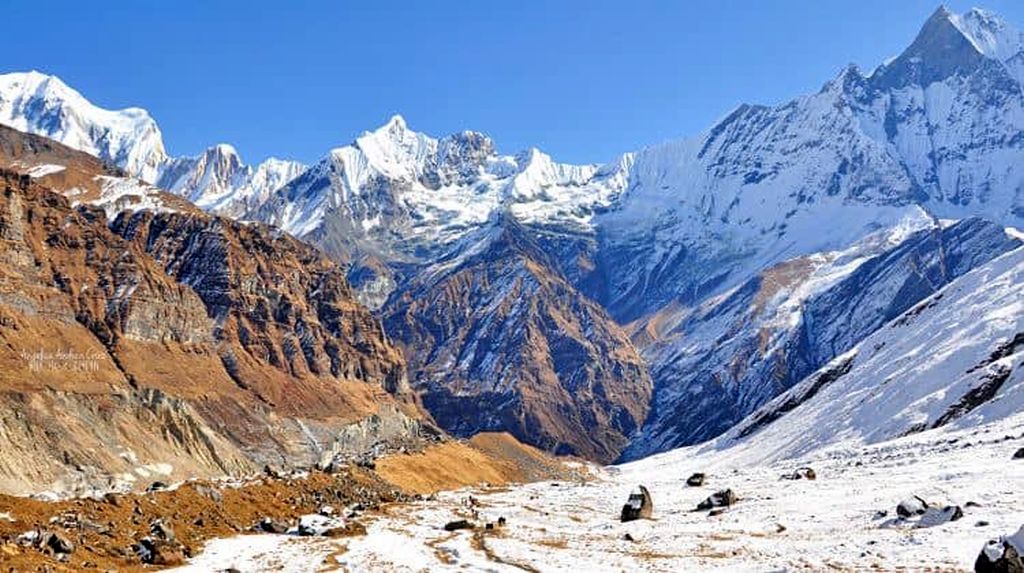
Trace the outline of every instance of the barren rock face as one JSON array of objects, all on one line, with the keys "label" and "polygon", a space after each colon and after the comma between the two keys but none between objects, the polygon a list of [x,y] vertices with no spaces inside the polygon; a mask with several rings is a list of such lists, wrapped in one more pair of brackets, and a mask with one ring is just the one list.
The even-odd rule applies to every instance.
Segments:
[{"label": "barren rock face", "polygon": [[506,430],[525,441],[556,453],[579,455],[606,462],[614,459],[626,444],[627,436],[643,422],[652,387],[645,366],[626,336],[598,305],[578,293],[553,266],[530,238],[512,219],[496,222],[462,253],[423,271],[410,285],[391,300],[384,320],[392,335],[404,343],[415,385],[435,419],[450,432],[467,436],[481,431]]},{"label": "barren rock face", "polygon": [[245,381],[249,369],[254,377],[272,377],[279,373],[300,378],[338,378],[374,384],[394,393],[406,389],[404,364],[398,352],[390,345],[379,322],[358,303],[338,267],[311,248],[287,236],[277,235],[266,226],[250,226],[219,218],[165,213],[140,212],[122,215],[112,224],[112,230],[148,251],[178,282],[189,285],[202,301],[213,324],[216,339],[223,344],[220,354],[228,373]]},{"label": "barren rock face", "polygon": [[409,421],[383,427],[369,442],[417,434],[419,411],[406,394],[405,362],[374,317],[356,302],[339,268],[311,248],[289,238],[273,236],[267,227],[250,227],[198,213],[127,213],[109,226],[103,210],[72,206],[68,199],[12,172],[1,172],[0,181],[0,365],[0,489],[19,492],[50,486],[73,489],[152,479],[230,473],[248,470],[267,462],[311,464],[338,445],[334,440],[348,427],[386,407]]}]

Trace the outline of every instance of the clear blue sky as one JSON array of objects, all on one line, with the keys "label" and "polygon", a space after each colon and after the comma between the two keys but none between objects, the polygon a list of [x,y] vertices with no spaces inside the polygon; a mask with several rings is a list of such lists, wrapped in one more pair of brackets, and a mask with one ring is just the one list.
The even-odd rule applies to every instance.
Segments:
[{"label": "clear blue sky", "polygon": [[[250,163],[273,155],[311,161],[400,112],[414,129],[440,135],[468,128],[490,133],[504,153],[535,145],[564,161],[603,162],[621,152],[699,132],[741,102],[774,103],[817,89],[850,61],[868,70],[908,45],[937,2],[933,0],[697,0],[670,2],[588,0],[559,2],[381,1],[171,2],[125,1],[5,0],[1,66],[8,71],[34,69],[58,75],[102,107],[144,106],[158,120],[171,154],[194,154],[213,142],[232,142]],[[983,5],[1024,26],[1024,1],[989,0]],[[959,13],[976,3],[951,1],[945,4]]]}]

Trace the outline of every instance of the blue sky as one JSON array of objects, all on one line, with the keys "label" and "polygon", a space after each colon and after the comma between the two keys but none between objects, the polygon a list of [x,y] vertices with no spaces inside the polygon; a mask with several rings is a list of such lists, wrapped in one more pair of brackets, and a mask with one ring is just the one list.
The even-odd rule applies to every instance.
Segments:
[{"label": "blue sky", "polygon": [[[602,162],[642,146],[698,133],[739,103],[776,103],[816,89],[851,61],[868,70],[908,45],[937,2],[922,0],[789,0],[591,1],[486,3],[482,2],[301,1],[193,2],[6,0],[1,66],[8,71],[34,69],[58,75],[103,107],[144,106],[158,120],[171,154],[193,154],[218,141],[233,143],[248,162],[272,155],[310,161],[400,112],[414,129],[438,135],[469,128],[487,132],[505,153],[536,145],[563,161]],[[1024,1],[989,0],[985,5],[1019,26],[1024,25]],[[953,1],[945,4],[958,13],[978,3]]]}]

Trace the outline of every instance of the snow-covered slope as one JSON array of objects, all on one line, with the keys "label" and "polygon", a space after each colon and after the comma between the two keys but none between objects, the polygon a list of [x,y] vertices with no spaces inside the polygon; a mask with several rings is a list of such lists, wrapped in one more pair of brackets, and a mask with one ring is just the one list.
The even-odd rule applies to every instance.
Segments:
[{"label": "snow-covered slope", "polygon": [[746,461],[756,463],[804,455],[826,447],[846,448],[879,442],[935,427],[970,428],[1019,414],[1024,411],[1024,248],[1018,248],[962,276],[871,335],[790,390],[773,400],[720,438],[700,448],[742,451]]},{"label": "snow-covered slope", "polygon": [[[728,451],[701,453],[686,448],[602,471],[588,482],[546,482],[514,486],[484,487],[442,493],[423,501],[396,507],[367,523],[367,535],[334,540],[311,537],[248,535],[212,541],[178,573],[192,573],[235,568],[241,571],[305,571],[323,567],[379,572],[451,571],[643,572],[888,571],[973,571],[972,565],[987,541],[1020,529],[1024,489],[1014,486],[1024,480],[1024,461],[1010,459],[1024,437],[1024,415],[969,430],[927,432],[823,458],[788,460],[770,465],[750,466]],[[653,497],[653,517],[620,524],[619,512],[630,493],[643,484]],[[916,494],[938,507],[927,518],[896,519],[896,504]],[[710,494],[726,488],[734,490],[739,502],[715,515],[693,509]],[[818,475],[816,480],[779,480],[781,475],[809,463]],[[936,518],[946,504],[960,505],[964,516],[954,522]],[[477,529],[447,532],[441,526],[459,518],[477,523]],[[704,486],[687,488],[684,482],[694,471],[708,474]],[[503,517],[506,525],[488,530],[483,524],[496,522]]]},{"label": "snow-covered slope", "polygon": [[198,157],[169,157],[165,150],[161,133],[156,123],[144,109],[135,108],[113,111],[97,107],[56,77],[34,72],[0,74],[0,123],[28,133],[45,136],[77,150],[86,152],[125,170],[129,175],[178,194],[205,210],[236,217],[265,199],[275,190],[287,183],[306,168],[300,163],[271,158],[254,168],[244,164],[230,145],[222,144],[210,148]]},{"label": "snow-covered slope", "polygon": [[951,15],[950,19],[971,41],[974,47],[980,52],[989,57],[1003,62],[1019,81],[1024,81],[1024,33],[1016,29],[990,11],[975,8],[962,15]]},{"label": "snow-covered slope", "polygon": [[659,388],[650,416],[624,457],[634,459],[683,445],[698,443],[724,432],[750,413],[949,282],[996,257],[1021,245],[998,225],[972,218],[945,227],[921,214],[893,230],[875,234],[840,252],[820,253],[787,261],[764,271],[737,288],[677,317],[666,311],[658,319],[645,353]]}]

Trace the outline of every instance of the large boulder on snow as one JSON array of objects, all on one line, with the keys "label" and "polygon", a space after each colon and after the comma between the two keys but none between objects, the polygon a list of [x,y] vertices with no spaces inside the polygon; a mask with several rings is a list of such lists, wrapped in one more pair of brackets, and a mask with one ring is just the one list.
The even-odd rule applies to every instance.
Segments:
[{"label": "large boulder on snow", "polygon": [[975,573],[1024,573],[1024,533],[1024,525],[1016,533],[1010,536],[1004,536],[997,540],[991,540],[984,546],[975,563]]},{"label": "large boulder on snow", "polygon": [[907,518],[918,515],[923,515],[930,505],[922,498],[915,495],[915,496],[905,499],[898,504],[896,510],[897,514],[901,517]]},{"label": "large boulder on snow", "polygon": [[963,509],[957,505],[949,505],[942,507],[928,507],[917,522],[917,527],[923,528],[936,526],[963,518],[964,514]]},{"label": "large boulder on snow", "polygon": [[641,485],[638,492],[631,493],[626,503],[622,509],[620,518],[622,522],[626,522],[641,519],[650,519],[653,512],[653,501],[648,491],[645,486]]},{"label": "large boulder on snow", "polygon": [[735,504],[739,499],[731,489],[726,489],[716,492],[697,505],[697,511],[709,510],[718,507],[728,507]]}]

